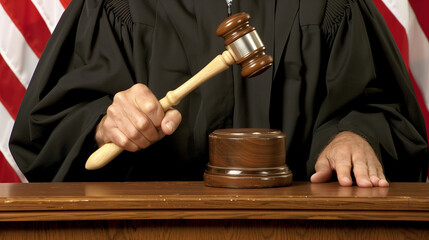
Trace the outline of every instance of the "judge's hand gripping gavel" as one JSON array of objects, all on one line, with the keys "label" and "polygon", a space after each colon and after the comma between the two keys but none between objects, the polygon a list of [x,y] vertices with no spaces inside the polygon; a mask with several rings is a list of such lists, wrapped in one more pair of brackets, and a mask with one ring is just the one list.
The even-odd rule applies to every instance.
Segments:
[{"label": "judge's hand gripping gavel", "polygon": [[[164,98],[159,101],[165,113],[171,107],[176,105],[186,96],[196,88],[209,79],[227,69],[235,62],[242,66],[241,76],[250,78],[263,72],[272,65],[273,60],[271,56],[264,53],[265,47],[259,37],[254,27],[249,25],[250,16],[246,13],[237,13],[228,18],[220,24],[216,32],[217,36],[222,36],[225,40],[224,44],[228,50],[217,56],[197,74],[173,91],[169,91]],[[92,170],[98,169],[104,166],[112,160],[124,150],[113,143],[106,143],[91,155],[86,162],[85,169]]]}]

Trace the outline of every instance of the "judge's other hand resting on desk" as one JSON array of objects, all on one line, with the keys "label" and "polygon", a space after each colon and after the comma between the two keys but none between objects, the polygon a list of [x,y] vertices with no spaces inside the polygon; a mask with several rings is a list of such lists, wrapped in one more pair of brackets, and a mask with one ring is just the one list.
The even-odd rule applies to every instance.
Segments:
[{"label": "judge's other hand resting on desk", "polygon": [[359,135],[352,132],[345,131],[338,134],[327,146],[318,157],[315,166],[316,173],[312,175],[311,182],[315,183],[331,181],[333,171],[336,171],[339,184],[343,186],[350,186],[353,184],[351,174],[352,170],[355,177],[357,185],[360,187],[388,187],[389,185],[385,178],[383,169],[374,151],[368,142]]},{"label": "judge's other hand resting on desk", "polygon": [[96,129],[95,139],[99,147],[105,143],[112,142],[118,146],[128,151],[134,152],[146,148],[166,135],[172,134],[180,123],[182,118],[180,112],[175,109],[170,109],[164,113],[163,109],[158,100],[148,87],[143,84],[136,84],[130,88],[115,95],[113,102],[107,110],[107,114],[102,118]]}]

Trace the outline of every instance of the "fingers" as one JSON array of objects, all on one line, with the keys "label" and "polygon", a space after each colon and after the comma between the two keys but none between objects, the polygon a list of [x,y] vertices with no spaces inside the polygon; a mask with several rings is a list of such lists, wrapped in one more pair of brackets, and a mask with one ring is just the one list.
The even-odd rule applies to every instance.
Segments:
[{"label": "fingers", "polygon": [[128,139],[117,127],[115,122],[112,118],[107,115],[105,115],[97,126],[95,135],[95,139],[98,147],[100,147],[106,143],[111,142],[112,142],[124,149],[128,150],[129,151],[136,151],[140,148],[139,147]]},{"label": "fingers", "polygon": [[[108,112],[108,116],[115,116],[115,118],[109,118],[108,120],[114,122],[110,125],[116,126],[109,131],[110,135],[109,137],[111,140],[113,142],[124,149],[130,151],[136,151],[141,148],[145,148],[151,144],[149,137],[145,136],[144,130],[147,132],[145,133],[156,131],[155,129],[152,131],[148,128],[151,126],[145,126],[145,128],[137,129],[137,123],[132,121],[129,115],[134,111],[130,108],[128,114],[123,108],[119,108],[120,112],[115,114],[115,110],[113,110],[113,107],[109,107]],[[148,124],[152,124],[147,120],[145,116],[142,120]]]},{"label": "fingers", "polygon": [[322,155],[318,157],[318,159],[315,166],[315,170],[316,172],[311,176],[310,181],[314,183],[316,183],[327,182],[331,180],[332,176],[332,172],[333,170],[327,158]]},{"label": "fingers", "polygon": [[369,144],[363,139],[361,147],[356,149],[353,153],[352,159],[353,167],[353,172],[355,176],[357,185],[360,187],[388,187],[389,185],[385,178],[383,169],[380,162],[376,156],[375,153]]},{"label": "fingers", "polygon": [[361,187],[370,187],[374,186],[374,185],[370,179],[368,172],[369,170],[367,164],[360,154],[358,157],[357,154],[355,154],[353,164],[354,164],[353,171],[356,181],[357,185]]},{"label": "fingers", "polygon": [[370,159],[368,162],[368,173],[370,181],[371,182],[373,186],[383,187],[387,187],[390,185],[389,184],[386,179],[384,174],[383,169],[378,159]]},{"label": "fingers", "polygon": [[151,91],[144,84],[137,84],[127,90],[117,93],[114,97],[113,103],[109,107],[106,114],[103,118],[96,130],[96,140],[98,145],[102,142],[112,142],[124,149],[130,151],[136,151],[143,148],[146,148],[160,139],[166,134],[172,134],[181,122],[181,114],[175,109],[169,110],[166,115],[157,99]]},{"label": "fingers", "polygon": [[351,157],[351,149],[347,146],[341,146],[343,147],[338,147],[335,149],[330,150],[335,152],[329,155],[334,162],[335,160],[335,164],[337,176],[338,181],[341,186],[352,186],[353,183],[351,175],[352,164]]},{"label": "fingers", "polygon": [[333,171],[336,171],[338,181],[341,186],[351,186],[353,183],[350,172],[351,172],[351,164],[350,155],[346,149],[342,148],[336,148],[336,144],[329,144],[322,152],[317,160],[315,165],[315,169],[316,173],[310,178],[311,182],[327,182],[331,181]]},{"label": "fingers", "polygon": [[356,184],[360,187],[385,187],[390,186],[385,178],[382,167],[372,148],[367,141],[355,133],[349,132],[341,132],[334,138],[322,152],[317,161],[315,167],[316,173],[311,178],[311,182],[325,182],[330,181],[331,175],[326,174],[329,168],[332,171],[336,171],[338,181],[341,186],[351,186],[353,182],[351,175],[352,172],[356,180]]}]

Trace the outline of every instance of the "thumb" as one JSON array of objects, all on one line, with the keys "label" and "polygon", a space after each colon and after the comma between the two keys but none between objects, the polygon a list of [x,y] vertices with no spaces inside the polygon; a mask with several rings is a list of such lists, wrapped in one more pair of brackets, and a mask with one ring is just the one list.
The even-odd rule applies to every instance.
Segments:
[{"label": "thumb", "polygon": [[314,183],[328,182],[331,180],[332,176],[332,168],[330,164],[328,159],[324,156],[322,156],[323,154],[322,152],[322,154],[317,160],[315,166],[315,170],[316,172],[311,176],[310,181]]},{"label": "thumb", "polygon": [[165,134],[170,135],[176,130],[180,123],[182,119],[182,117],[179,111],[175,109],[172,108],[167,111],[166,111],[164,119],[162,121],[161,126],[162,130]]}]

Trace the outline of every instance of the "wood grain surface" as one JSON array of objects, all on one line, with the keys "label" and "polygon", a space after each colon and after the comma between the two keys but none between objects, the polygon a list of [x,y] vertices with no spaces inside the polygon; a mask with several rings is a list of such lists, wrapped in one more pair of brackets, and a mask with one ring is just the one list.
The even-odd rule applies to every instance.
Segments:
[{"label": "wood grain surface", "polygon": [[212,239],[233,240],[282,239],[303,239],[326,240],[344,239],[351,240],[378,240],[382,239],[393,240],[427,239],[429,235],[429,229],[426,222],[406,222],[390,221],[386,222],[376,221],[328,221],[316,220],[312,221],[276,220],[157,220],[139,220],[125,221],[113,220],[111,221],[71,221],[49,222],[32,222],[8,223],[0,222],[0,240],[20,239],[25,240],[41,239],[45,240],[72,239],[90,239],[94,240],[103,239],[138,239],[180,239],[199,240]]},{"label": "wood grain surface", "polygon": [[138,182],[134,183],[52,183],[0,184],[0,240],[9,239],[139,239],[325,239],[426,239],[429,235],[429,184],[421,183],[391,183],[390,188],[373,188],[341,187],[336,183],[312,184],[305,182],[295,182],[288,187],[259,189],[233,189],[205,187],[203,182]]},{"label": "wood grain surface", "polygon": [[0,221],[15,221],[74,220],[82,219],[91,220],[132,219],[307,219],[382,220],[402,220],[429,221],[429,184],[423,183],[392,183],[390,188],[374,188],[340,187],[338,183],[312,184],[305,182],[294,182],[291,186],[279,188],[253,189],[232,189],[207,187],[201,182],[137,182],[135,183],[50,183],[0,184]]}]

